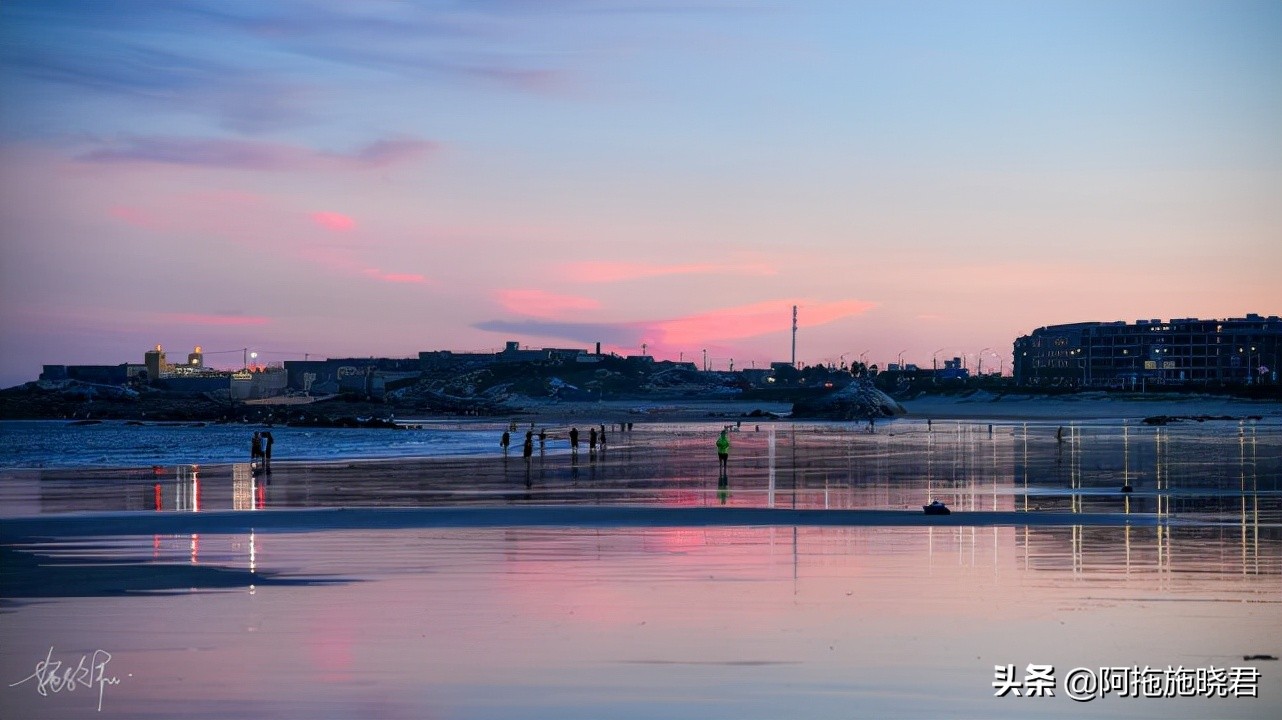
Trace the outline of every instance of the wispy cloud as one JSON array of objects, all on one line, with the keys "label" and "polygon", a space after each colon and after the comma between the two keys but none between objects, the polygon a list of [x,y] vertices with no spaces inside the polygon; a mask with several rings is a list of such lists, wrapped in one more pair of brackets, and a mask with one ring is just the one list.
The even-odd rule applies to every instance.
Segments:
[{"label": "wispy cloud", "polygon": [[574,340],[582,342],[601,342],[620,347],[636,348],[644,341],[654,352],[675,354],[680,350],[745,339],[788,330],[791,325],[791,309],[794,304],[800,306],[799,327],[815,327],[862,314],[877,306],[875,302],[848,300],[827,302],[804,300],[773,300],[754,304],[718,309],[699,314],[660,320],[613,323],[583,323],[551,321],[542,319],[510,321],[487,321],[473,326],[481,330]]},{"label": "wispy cloud", "polygon": [[665,276],[702,274],[710,275],[765,276],[776,275],[776,269],[764,263],[698,263],[668,264],[598,261],[584,261],[567,264],[562,271],[563,279],[587,283],[609,283]]},{"label": "wispy cloud", "polygon": [[149,230],[157,230],[162,228],[164,224],[163,220],[157,216],[145,210],[132,206],[113,206],[107,209],[107,213],[110,217],[133,227]]},{"label": "wispy cloud", "polygon": [[[309,91],[304,85],[286,81],[269,72],[238,67],[219,60],[200,58],[187,51],[146,47],[127,42],[103,43],[100,37],[81,36],[74,31],[61,37],[61,42],[27,45],[25,38],[9,45],[9,50],[0,52],[0,60],[16,72],[44,81],[121,98],[150,107],[212,117],[224,129],[245,133],[257,133],[293,127],[308,119]],[[82,42],[72,42],[72,38],[82,38]]]},{"label": "wispy cloud", "polygon": [[498,291],[495,297],[506,310],[520,315],[543,318],[553,318],[562,317],[568,312],[594,310],[601,305],[596,299],[586,297],[558,294],[536,289],[511,289]]},{"label": "wispy cloud", "polygon": [[337,232],[346,232],[352,230],[355,226],[355,221],[349,216],[337,212],[321,211],[312,213],[311,218],[316,225]]},{"label": "wispy cloud", "polygon": [[628,323],[590,323],[560,322],[537,319],[515,321],[501,320],[486,321],[473,325],[477,329],[511,335],[540,337],[567,340],[588,344],[598,342],[617,347],[638,347],[644,334],[644,327]]},{"label": "wispy cloud", "polygon": [[271,320],[267,317],[236,314],[208,314],[186,313],[164,313],[160,315],[160,320],[166,323],[182,325],[217,326],[260,326],[270,324]]},{"label": "wispy cloud", "polygon": [[843,318],[859,315],[875,307],[875,303],[857,300],[829,302],[774,300],[736,307],[720,309],[705,313],[657,322],[652,328],[657,341],[668,345],[683,346],[701,342],[736,340],[789,330],[791,322],[791,309],[793,305],[803,306],[804,310],[799,316],[798,325],[806,327],[820,326]]},{"label": "wispy cloud", "polygon": [[77,159],[83,162],[98,163],[152,163],[259,171],[326,171],[378,169],[396,163],[410,162],[424,157],[436,147],[435,143],[413,139],[380,140],[348,153],[326,152],[296,145],[232,139],[144,136],[122,138],[104,147],[81,154]]},{"label": "wispy cloud", "polygon": [[427,278],[421,274],[409,273],[390,273],[374,268],[368,268],[363,271],[364,276],[389,283],[404,284],[419,284],[427,282]]}]

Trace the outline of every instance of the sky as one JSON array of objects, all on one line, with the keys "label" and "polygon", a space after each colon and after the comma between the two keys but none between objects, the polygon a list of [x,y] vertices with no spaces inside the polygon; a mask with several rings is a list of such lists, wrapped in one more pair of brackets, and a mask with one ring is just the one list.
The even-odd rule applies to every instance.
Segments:
[{"label": "sky", "polygon": [[1009,372],[1012,341],[1042,325],[1073,322],[1282,313],[1282,4],[1275,2],[972,2],[528,0],[320,2],[3,0],[0,11],[0,387],[34,380],[43,365],[136,363],[157,343],[179,361],[198,344],[212,367],[239,367],[250,350],[263,362],[330,357],[411,357],[424,350],[492,351],[505,345],[603,350],[740,369],[791,360],[792,308],[797,306],[796,360],[808,364],[912,362],[924,366],[955,356]]}]

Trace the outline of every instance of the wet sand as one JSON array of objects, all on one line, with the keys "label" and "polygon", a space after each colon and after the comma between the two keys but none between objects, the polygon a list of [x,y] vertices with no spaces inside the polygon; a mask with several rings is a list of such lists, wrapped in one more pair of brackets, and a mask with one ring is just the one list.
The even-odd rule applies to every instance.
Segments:
[{"label": "wet sand", "polygon": [[1178,395],[1131,393],[1122,394],[1084,393],[1061,396],[1034,396],[1015,394],[999,396],[982,391],[966,396],[927,396],[902,403],[910,417],[944,419],[1045,420],[1065,421],[1099,419],[1141,419],[1157,415],[1176,416],[1282,417],[1282,403],[1274,401],[1249,400],[1219,396]]},{"label": "wet sand", "polygon": [[[746,422],[731,434],[731,464],[724,481],[718,474],[713,441],[726,420],[636,424],[631,433],[611,433],[605,452],[573,458],[559,438],[526,463],[521,455],[322,463],[277,460],[269,483],[229,464],[165,469],[14,471],[0,485],[0,618],[7,643],[0,664],[0,704],[22,717],[535,718],[1026,718],[1030,717],[1271,718],[1282,712],[1282,678],[1277,663],[1243,661],[1245,654],[1282,655],[1282,426],[1223,421],[1154,428],[1111,421],[1067,422],[1061,443],[1058,421],[931,422],[907,419],[877,425]],[[1060,681],[1074,667],[1248,668],[1259,673],[1255,697],[1066,698],[995,697],[994,667],[1054,665]],[[47,655],[69,667],[101,650],[112,655],[102,674],[120,682],[43,695],[26,678]],[[954,515],[926,517],[919,507],[933,497],[947,501]]]}]

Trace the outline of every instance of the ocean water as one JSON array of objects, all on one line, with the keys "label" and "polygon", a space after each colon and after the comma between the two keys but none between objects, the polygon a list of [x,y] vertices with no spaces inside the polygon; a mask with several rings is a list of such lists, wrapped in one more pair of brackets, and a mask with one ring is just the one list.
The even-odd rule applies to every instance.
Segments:
[{"label": "ocean water", "polygon": [[308,428],[272,427],[244,424],[160,423],[134,424],[124,421],[107,421],[86,425],[60,420],[36,421],[0,421],[0,468],[126,468],[247,462],[253,433],[262,429],[273,433],[275,458],[316,461],[341,459],[473,456],[497,450],[501,429],[498,424],[416,423],[421,429]]},{"label": "ocean water", "polygon": [[[954,423],[880,422],[874,435],[857,424],[746,424],[732,432],[731,468],[719,478],[712,444],[720,423],[649,424],[615,437],[603,454],[570,456],[559,437],[531,461],[501,457],[497,424],[455,425],[418,431],[277,435],[278,467],[268,483],[247,473],[237,450],[216,462],[222,444],[240,444],[253,428],[108,428],[120,450],[86,441],[95,426],[19,428],[45,447],[68,447],[73,463],[50,451],[39,467],[0,472],[1,599],[0,708],[23,718],[596,718],[1276,718],[1282,716],[1282,672],[1277,661],[1244,659],[1256,655],[1282,656],[1282,426],[1275,421],[1213,422],[1151,427],[1120,422]],[[395,507],[426,513],[479,510],[475,525],[368,521]],[[55,693],[34,674],[45,659],[73,668],[84,659],[87,682]],[[953,525],[920,525],[920,505],[932,497],[949,503]],[[851,511],[845,524],[788,523],[793,511]],[[391,437],[435,433],[457,439],[390,451]],[[130,441],[154,432],[158,458],[139,462]],[[630,514],[569,514],[566,508],[605,509],[623,504]],[[1092,694],[1067,685],[1086,673],[1098,682]],[[435,454],[433,463],[371,462]],[[750,524],[725,510],[762,511]],[[346,456],[317,449],[350,442]]]}]

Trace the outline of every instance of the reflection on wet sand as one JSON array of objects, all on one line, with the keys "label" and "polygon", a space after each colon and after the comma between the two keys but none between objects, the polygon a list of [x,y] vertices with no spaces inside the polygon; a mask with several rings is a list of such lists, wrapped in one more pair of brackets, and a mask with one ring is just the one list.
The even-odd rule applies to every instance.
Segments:
[{"label": "reflection on wet sand", "polygon": [[716,426],[685,425],[641,427],[612,439],[609,450],[592,453],[541,453],[528,460],[448,458],[316,464],[278,462],[270,486],[241,466],[203,466],[184,477],[181,466],[155,478],[150,471],[36,471],[6,476],[4,508],[36,507],[40,513],[155,509],[159,497],[163,508],[189,510],[318,507],[441,506],[463,504],[634,504],[801,508],[916,508],[937,498],[956,511],[1000,510],[1137,513],[1184,519],[1238,523],[1248,513],[1264,524],[1281,522],[1282,427],[1245,422],[1150,428],[1100,422],[1092,424],[978,423],[896,423],[871,434],[849,425],[801,426],[770,423],[736,433],[734,454],[723,484],[710,449]]},{"label": "reflection on wet sand", "polygon": [[[287,718],[315,717],[322,700],[333,717],[398,708],[399,715],[496,718],[629,717],[849,717],[851,707],[874,717],[982,717],[1077,716],[1083,708],[1060,696],[1036,705],[992,697],[994,664],[1049,663],[1058,667],[1181,664],[1189,667],[1237,663],[1244,654],[1271,652],[1281,640],[1276,620],[1282,589],[1282,543],[1266,538],[1257,557],[1238,562],[1236,528],[1147,527],[490,527],[273,533],[266,555],[256,548],[261,535],[206,534],[201,567],[189,564],[182,538],[161,538],[162,592],[191,581],[198,592],[166,596],[101,593],[88,614],[83,594],[20,609],[8,622],[17,637],[5,656],[21,658],[56,647],[107,647],[135,678],[104,702],[104,717],[163,716],[226,717],[233,711]],[[1261,698],[1100,703],[1087,708],[1094,717],[1270,717],[1280,706],[1277,669],[1261,662]],[[132,559],[150,540],[119,536],[83,546],[74,561]],[[6,706],[39,711],[41,698],[4,689]],[[156,628],[157,610],[174,621]]]},{"label": "reflection on wet sand", "polygon": [[[6,479],[4,506],[35,509],[0,522],[6,639],[0,675],[18,680],[52,647],[110,651],[124,681],[104,699],[101,717],[668,717],[679,718],[876,717],[1278,717],[1282,712],[1277,663],[1244,663],[1243,656],[1280,653],[1282,590],[1282,436],[1278,427],[1245,424],[1150,428],[1117,423],[972,423],[893,423],[870,434],[856,427],[775,425],[735,433],[733,459],[723,475],[710,448],[719,425],[658,426],[612,435],[608,451],[511,459],[275,465],[270,486],[243,464],[142,472],[46,471]],[[993,667],[1034,663],[1070,667],[1258,665],[1259,698],[1105,699],[1085,707],[1066,698],[994,698]],[[19,717],[82,717],[76,697],[49,698],[2,683],[0,704]],[[952,516],[925,516],[919,507],[931,498],[948,502]]]}]

